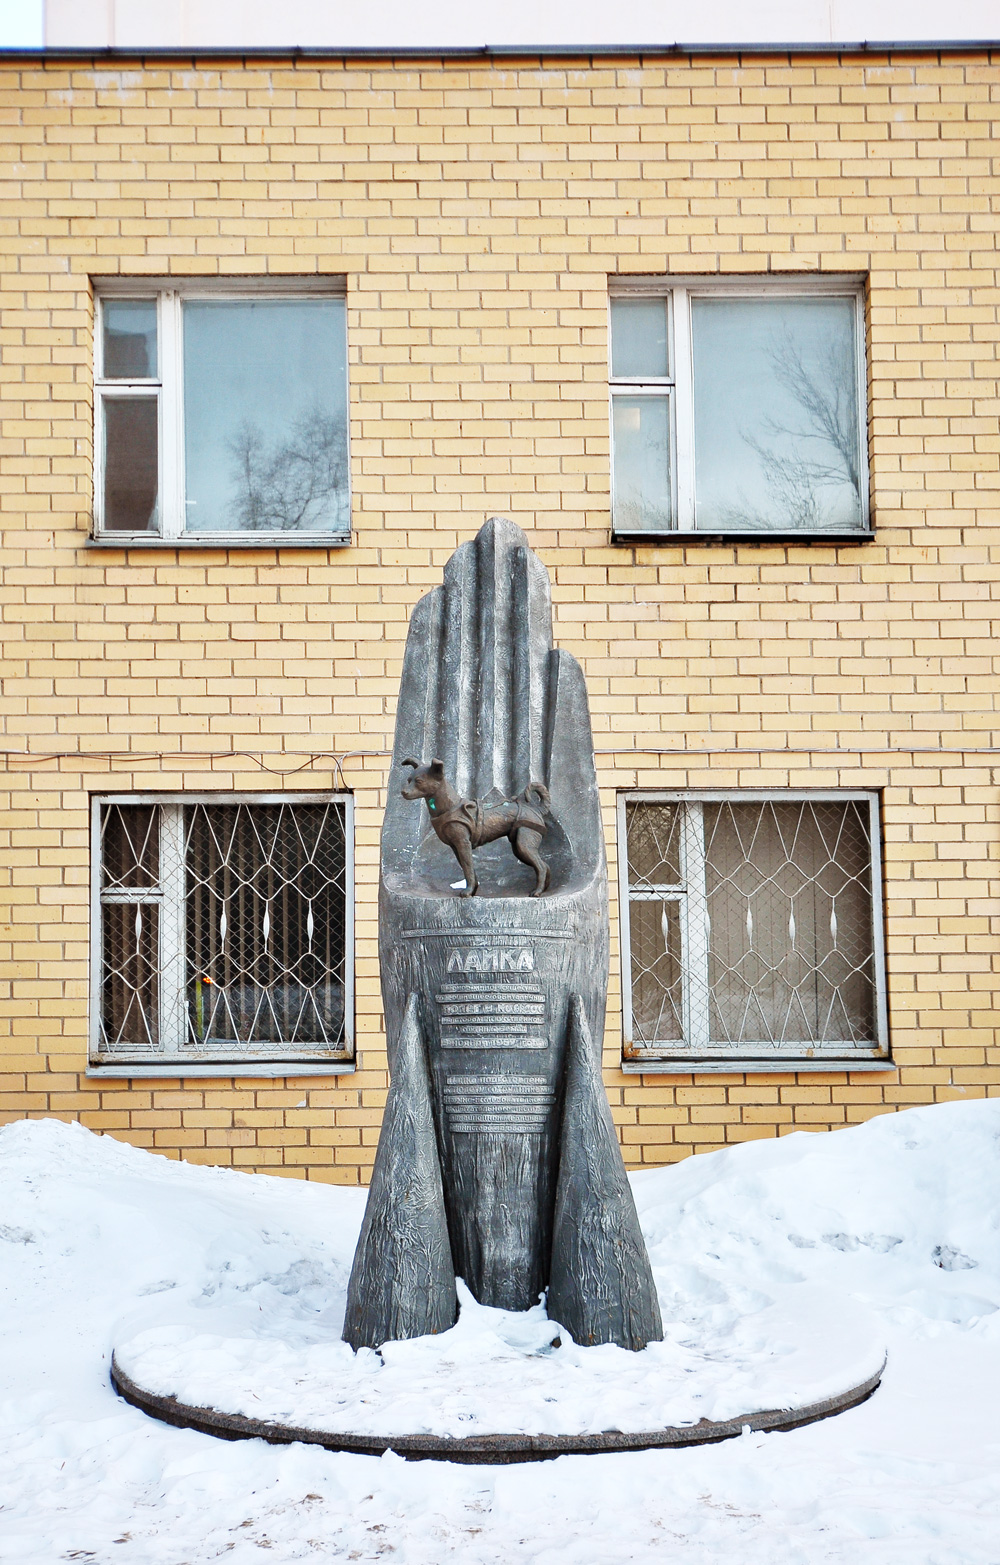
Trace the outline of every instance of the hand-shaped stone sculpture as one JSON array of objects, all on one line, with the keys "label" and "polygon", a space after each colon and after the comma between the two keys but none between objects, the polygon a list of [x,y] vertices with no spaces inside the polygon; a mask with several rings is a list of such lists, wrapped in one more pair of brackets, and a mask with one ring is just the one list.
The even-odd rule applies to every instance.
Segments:
[{"label": "hand-shaped stone sculpture", "polygon": [[[390,788],[381,838],[379,949],[391,1079],[367,1208],[350,1280],[344,1337],[356,1347],[448,1329],[456,1314],[456,1275],[486,1306],[528,1310],[547,1287],[550,1313],[581,1343],[614,1342],[634,1350],[663,1335],[655,1288],[600,1073],[608,968],[607,870],[586,689],[577,661],[552,645],[550,590],[546,570],[513,523],[493,518],[447,562],[443,585],[421,598],[410,620],[397,712],[393,766],[414,768],[405,788]],[[455,897],[454,854],[466,875],[463,897]],[[408,800],[425,799],[432,828]],[[471,856],[479,848],[481,884]]]}]

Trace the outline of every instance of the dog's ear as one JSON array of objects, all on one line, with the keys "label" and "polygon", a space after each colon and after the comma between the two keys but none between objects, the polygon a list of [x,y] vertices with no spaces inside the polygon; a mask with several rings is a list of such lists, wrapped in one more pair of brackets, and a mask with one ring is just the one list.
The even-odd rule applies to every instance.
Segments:
[{"label": "dog's ear", "polygon": [[420,767],[420,762],[411,758],[406,758],[401,761],[402,765],[407,767],[416,768]]},{"label": "dog's ear", "polygon": [[434,774],[443,776],[444,772],[444,764],[439,758],[433,758],[429,765],[429,771]]}]

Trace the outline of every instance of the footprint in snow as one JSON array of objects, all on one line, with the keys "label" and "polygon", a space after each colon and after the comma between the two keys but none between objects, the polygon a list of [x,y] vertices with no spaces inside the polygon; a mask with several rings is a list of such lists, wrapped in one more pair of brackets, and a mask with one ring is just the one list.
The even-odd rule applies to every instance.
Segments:
[{"label": "footprint in snow", "polygon": [[978,1262],[953,1247],[949,1245],[938,1245],[932,1252],[932,1259],[935,1265],[942,1270],[950,1272],[963,1270],[974,1269],[978,1266]]}]

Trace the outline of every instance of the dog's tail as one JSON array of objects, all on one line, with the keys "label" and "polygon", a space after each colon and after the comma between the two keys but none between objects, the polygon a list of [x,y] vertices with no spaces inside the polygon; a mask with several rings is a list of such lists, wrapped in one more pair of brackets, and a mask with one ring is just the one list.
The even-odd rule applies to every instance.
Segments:
[{"label": "dog's tail", "polygon": [[[543,815],[550,815],[550,796],[549,791],[545,785],[536,781],[531,781],[519,797],[525,804],[540,808]],[[532,799],[532,794],[536,795],[538,799]]]}]

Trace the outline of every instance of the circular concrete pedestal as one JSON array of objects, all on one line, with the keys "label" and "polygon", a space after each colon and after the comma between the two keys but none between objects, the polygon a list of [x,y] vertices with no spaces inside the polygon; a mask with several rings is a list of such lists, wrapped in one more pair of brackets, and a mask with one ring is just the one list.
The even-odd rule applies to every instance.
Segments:
[{"label": "circular concrete pedestal", "polygon": [[345,1452],[490,1463],[536,1460],[562,1455],[682,1447],[725,1440],[745,1431],[789,1430],[834,1415],[863,1402],[879,1384],[885,1363],[884,1345],[874,1318],[851,1299],[801,1285],[787,1288],[742,1316],[725,1309],[669,1325],[665,1340],[636,1353],[612,1345],[581,1347],[540,1306],[523,1313],[480,1307],[462,1285],[460,1320],[446,1332],[354,1351],[305,1321],[286,1335],[265,1336],[266,1321],[194,1308],[116,1345],[111,1380],[124,1399],[158,1419],[230,1439],[261,1438],[273,1443],[303,1442]]},{"label": "circular concrete pedestal", "polygon": [[722,1441],[740,1435],[744,1430],[763,1431],[789,1430],[836,1415],[865,1401],[878,1386],[886,1360],[875,1373],[840,1393],[797,1408],[754,1411],[723,1420],[702,1419],[698,1423],[634,1432],[608,1430],[597,1433],[569,1435],[491,1434],[457,1437],[424,1434],[374,1435],[306,1428],[188,1404],[142,1388],[112,1359],[111,1380],[125,1401],[164,1422],[232,1440],[258,1438],[277,1444],[299,1442],[316,1444],[328,1450],[378,1456],[390,1451],[409,1460],[435,1459],[472,1464],[506,1464],[552,1459],[558,1456],[687,1447]]}]

